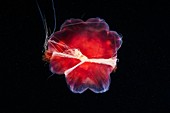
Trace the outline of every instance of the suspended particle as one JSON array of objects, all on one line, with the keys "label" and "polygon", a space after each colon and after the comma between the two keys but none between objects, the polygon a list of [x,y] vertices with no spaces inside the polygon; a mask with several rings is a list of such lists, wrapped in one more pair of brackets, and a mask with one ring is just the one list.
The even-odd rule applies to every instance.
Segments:
[{"label": "suspended particle", "polygon": [[107,23],[103,19],[97,18],[91,18],[86,21],[79,19],[70,19],[65,21],[62,25],[59,31],[55,32],[49,37],[47,39],[45,43],[45,48],[44,59],[50,63],[50,69],[52,73],[59,74],[64,74],[68,85],[71,91],[75,93],[82,93],[88,89],[96,93],[101,93],[105,92],[109,89],[110,83],[110,73],[116,70],[117,56],[117,50],[121,47],[122,41],[122,37],[115,31],[110,31]]}]

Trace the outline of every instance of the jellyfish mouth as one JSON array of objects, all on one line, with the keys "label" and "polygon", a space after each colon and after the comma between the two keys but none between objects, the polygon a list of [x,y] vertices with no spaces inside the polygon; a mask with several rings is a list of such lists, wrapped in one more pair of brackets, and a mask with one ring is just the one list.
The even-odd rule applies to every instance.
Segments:
[{"label": "jellyfish mouth", "polygon": [[108,59],[98,58],[97,59],[91,58],[93,59],[88,58],[84,55],[82,54],[80,50],[76,49],[68,49],[68,50],[62,53],[60,52],[56,52],[58,51],[53,52],[52,57],[59,57],[72,58],[80,60],[80,62],[74,66],[64,71],[66,72],[64,72],[65,76],[66,76],[76,68],[86,62],[93,63],[108,65],[112,67],[114,69],[116,67],[117,57],[115,56]]}]

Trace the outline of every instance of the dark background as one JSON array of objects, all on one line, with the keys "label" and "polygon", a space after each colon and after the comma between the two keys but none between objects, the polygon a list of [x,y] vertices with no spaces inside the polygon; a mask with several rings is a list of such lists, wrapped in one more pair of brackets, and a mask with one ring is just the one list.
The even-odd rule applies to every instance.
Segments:
[{"label": "dark background", "polygon": [[[76,0],[54,0],[56,12],[57,31],[66,19],[75,18],[86,20],[93,17],[99,17],[105,20],[109,25],[111,30],[114,30],[123,35],[123,43],[118,52],[118,56],[119,60],[118,64],[118,68],[116,72],[111,74],[111,80],[110,90],[105,93],[100,94],[96,94],[90,91],[87,91],[82,94],[75,94],[70,91],[67,86],[63,75],[55,75],[48,79],[47,79],[51,74],[48,66],[49,65],[42,61],[43,49],[43,45],[45,37],[45,33],[43,28],[43,24],[35,1],[27,0],[9,0],[0,3],[1,7],[0,14],[0,26],[1,50],[1,72],[2,88],[1,93],[3,94],[2,98],[1,113],[43,113],[59,113],[63,111],[85,113],[93,112],[118,113],[169,113],[170,91],[169,67],[170,67],[168,54],[169,36],[169,26],[170,14],[168,8],[170,4],[168,2],[160,1],[138,1],[104,0],[96,1],[92,0],[88,1]],[[49,29],[53,30],[54,23],[52,5],[50,0],[38,0],[39,5],[46,17]]]}]

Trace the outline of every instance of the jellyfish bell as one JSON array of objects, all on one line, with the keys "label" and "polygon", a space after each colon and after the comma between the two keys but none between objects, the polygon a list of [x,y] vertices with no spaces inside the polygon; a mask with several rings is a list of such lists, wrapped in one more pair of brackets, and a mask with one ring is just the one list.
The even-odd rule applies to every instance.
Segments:
[{"label": "jellyfish bell", "polygon": [[107,23],[103,19],[97,18],[91,18],[86,21],[79,19],[70,19],[65,21],[62,25],[59,31],[54,32],[47,41],[46,44],[45,57],[50,64],[50,68],[53,73],[60,74],[65,74],[67,84],[72,92],[77,93],[82,93],[88,89],[96,93],[101,93],[105,92],[109,89],[110,81],[110,73],[116,70],[117,56],[117,50],[121,47],[122,39],[120,35],[115,31],[110,31]]}]

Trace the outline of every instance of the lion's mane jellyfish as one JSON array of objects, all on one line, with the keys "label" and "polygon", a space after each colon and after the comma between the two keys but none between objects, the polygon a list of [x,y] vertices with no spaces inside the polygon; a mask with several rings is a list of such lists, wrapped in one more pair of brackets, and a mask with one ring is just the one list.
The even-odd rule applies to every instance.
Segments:
[{"label": "lion's mane jellyfish", "polygon": [[110,73],[116,70],[117,56],[117,50],[121,47],[122,41],[121,37],[118,33],[114,31],[110,31],[107,23],[103,19],[97,18],[91,18],[86,21],[82,21],[81,19],[70,19],[65,21],[62,25],[59,31],[56,32],[51,35],[46,42],[46,48],[45,52],[44,57],[50,64],[50,68],[53,73],[58,74],[65,74],[67,84],[72,92],[77,93],[81,93],[88,89],[96,93],[101,93],[106,91],[109,89],[110,81]]}]

